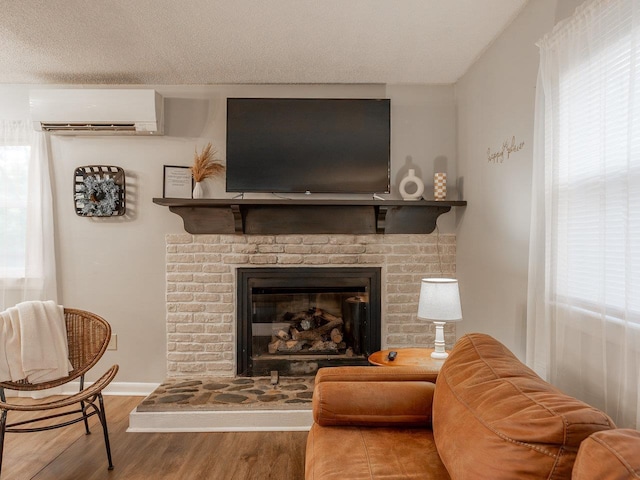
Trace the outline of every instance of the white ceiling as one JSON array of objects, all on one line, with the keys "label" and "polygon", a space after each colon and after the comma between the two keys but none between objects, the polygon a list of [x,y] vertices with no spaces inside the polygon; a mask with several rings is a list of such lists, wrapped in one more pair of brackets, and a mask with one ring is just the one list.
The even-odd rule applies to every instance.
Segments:
[{"label": "white ceiling", "polygon": [[456,82],[478,57],[520,12],[528,0],[0,0],[0,83],[111,84],[212,84],[239,83],[412,83],[445,84]]}]

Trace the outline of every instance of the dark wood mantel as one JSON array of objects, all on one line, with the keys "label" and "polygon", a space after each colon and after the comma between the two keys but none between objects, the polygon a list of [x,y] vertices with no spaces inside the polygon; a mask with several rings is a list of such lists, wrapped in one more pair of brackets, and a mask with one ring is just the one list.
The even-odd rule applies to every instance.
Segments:
[{"label": "dark wood mantel", "polygon": [[222,199],[194,199],[154,198],[153,203],[169,207],[170,211],[182,217],[186,231],[193,234],[373,234],[427,234],[434,231],[438,216],[449,211],[454,206],[465,206],[467,201],[449,201],[353,200]]}]

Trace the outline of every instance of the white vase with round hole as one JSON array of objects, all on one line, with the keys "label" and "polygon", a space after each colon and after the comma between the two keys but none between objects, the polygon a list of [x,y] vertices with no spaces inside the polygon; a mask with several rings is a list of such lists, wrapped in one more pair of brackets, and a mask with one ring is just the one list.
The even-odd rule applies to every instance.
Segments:
[{"label": "white vase with round hole", "polygon": [[399,188],[400,193],[404,201],[416,201],[421,200],[424,189],[424,183],[419,177],[415,175],[415,169],[409,169],[407,176],[404,177],[400,183]]}]

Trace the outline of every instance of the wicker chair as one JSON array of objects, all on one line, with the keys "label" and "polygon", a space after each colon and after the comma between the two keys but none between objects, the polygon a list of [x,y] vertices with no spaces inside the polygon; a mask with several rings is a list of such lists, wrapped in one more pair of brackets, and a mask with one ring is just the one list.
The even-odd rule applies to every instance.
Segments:
[{"label": "wicker chair", "polygon": [[[73,369],[68,376],[52,381],[35,384],[26,381],[10,382],[0,382],[0,475],[2,467],[2,457],[5,432],[25,433],[49,430],[84,421],[86,433],[90,433],[88,422],[89,417],[97,415],[103,428],[109,471],[113,468],[102,390],[113,380],[118,370],[118,365],[114,365],[99,379],[84,389],[84,374],[97,363],[106,350],[111,336],[111,327],[104,319],[92,313],[80,310],[65,308],[64,313],[66,324],[70,361]],[[37,391],[60,386],[79,378],[80,388],[79,393],[50,401],[44,400],[40,402],[25,404],[11,404],[6,401],[4,389],[19,391]],[[58,412],[46,415],[40,414],[31,419],[13,423],[6,423],[9,411],[42,412],[58,409]],[[61,417],[70,417],[53,425],[46,424],[39,426],[33,426],[39,422]]]}]

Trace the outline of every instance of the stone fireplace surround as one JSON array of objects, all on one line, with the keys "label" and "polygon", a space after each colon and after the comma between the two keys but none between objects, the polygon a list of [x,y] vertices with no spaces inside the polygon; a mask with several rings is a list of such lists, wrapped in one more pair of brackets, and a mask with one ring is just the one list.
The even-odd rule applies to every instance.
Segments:
[{"label": "stone fireplace surround", "polygon": [[[217,376],[234,376],[236,371],[235,337],[236,319],[236,269],[255,267],[314,267],[381,266],[382,323],[381,328],[382,348],[396,348],[433,345],[435,334],[433,324],[418,321],[416,316],[421,277],[455,276],[455,234],[429,234],[367,235],[208,235],[170,234],[166,236],[167,376],[172,377]],[[445,341],[449,349],[455,341],[455,323],[445,325]]]}]

